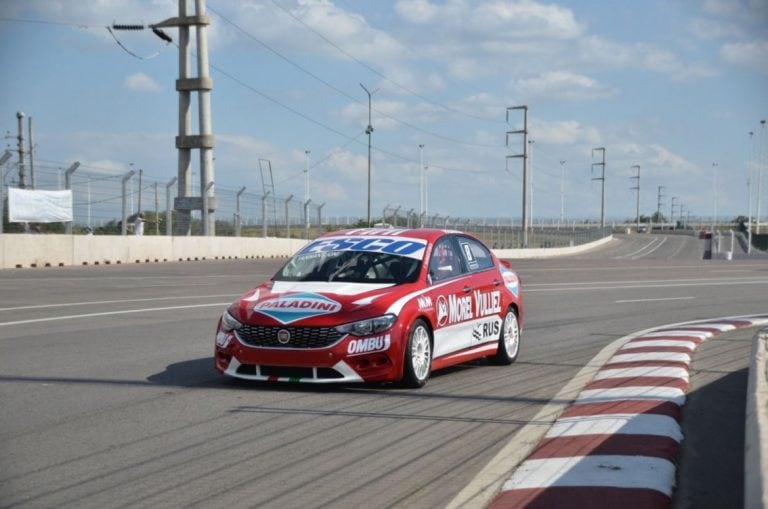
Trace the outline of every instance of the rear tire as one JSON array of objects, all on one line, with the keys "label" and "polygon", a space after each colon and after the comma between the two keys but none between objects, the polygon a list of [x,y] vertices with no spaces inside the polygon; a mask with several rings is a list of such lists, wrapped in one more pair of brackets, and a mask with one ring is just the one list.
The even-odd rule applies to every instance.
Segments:
[{"label": "rear tire", "polygon": [[404,363],[403,376],[401,383],[404,387],[411,388],[419,388],[425,385],[430,375],[431,371],[432,352],[431,333],[429,328],[424,320],[418,319],[412,325],[409,333],[408,340],[404,354]]},{"label": "rear tire", "polygon": [[502,328],[498,344],[497,353],[488,359],[493,363],[499,365],[508,365],[513,363],[518,356],[520,345],[520,332],[518,318],[514,309],[509,307],[502,324]]}]

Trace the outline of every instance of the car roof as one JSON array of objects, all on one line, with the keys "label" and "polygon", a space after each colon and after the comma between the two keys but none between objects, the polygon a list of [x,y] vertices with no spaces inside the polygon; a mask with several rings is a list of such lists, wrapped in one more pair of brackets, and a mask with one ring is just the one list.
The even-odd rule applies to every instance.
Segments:
[{"label": "car roof", "polygon": [[385,236],[390,237],[415,238],[425,240],[431,243],[443,236],[447,234],[465,234],[459,231],[427,228],[410,229],[408,228],[358,228],[356,229],[341,230],[323,234],[319,238],[346,236],[377,237]]}]

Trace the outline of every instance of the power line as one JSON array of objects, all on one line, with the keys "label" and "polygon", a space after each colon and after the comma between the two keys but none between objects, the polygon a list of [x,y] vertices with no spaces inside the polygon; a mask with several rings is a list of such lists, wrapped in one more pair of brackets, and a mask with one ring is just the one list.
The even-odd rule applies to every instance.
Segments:
[{"label": "power line", "polygon": [[283,6],[278,3],[277,0],[272,0],[273,4],[296,21],[347,57],[351,59],[371,72],[404,91],[420,99],[433,105],[454,113],[481,121],[488,122],[488,119],[465,112],[443,104],[433,100],[393,80],[381,72],[356,57],[310,26]]},{"label": "power line", "polygon": [[[232,26],[240,32],[260,45],[276,56],[290,65],[346,98],[358,104],[367,108],[367,104],[364,104],[355,97],[312,72],[281,53],[212,7],[208,6],[208,10],[215,14],[221,19]],[[492,145],[469,142],[439,134],[415,125],[409,122],[381,111],[374,108],[373,109],[378,115],[425,134],[446,141],[457,144],[487,148],[500,148],[502,145]],[[420,96],[414,92],[410,92],[414,95],[428,102],[444,108],[448,107],[435,103],[427,98]],[[367,66],[364,62],[362,62],[335,46],[347,56],[362,65]],[[373,72],[396,85],[396,83],[370,68]],[[316,34],[331,44],[333,43],[324,38],[321,34]],[[293,17],[302,23],[298,18],[289,13]]]}]

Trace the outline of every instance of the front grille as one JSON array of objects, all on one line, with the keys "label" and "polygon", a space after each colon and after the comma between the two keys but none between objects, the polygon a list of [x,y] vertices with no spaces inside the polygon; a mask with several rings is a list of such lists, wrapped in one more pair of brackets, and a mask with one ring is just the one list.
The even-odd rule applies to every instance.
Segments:
[{"label": "front grille", "polygon": [[[247,345],[257,347],[308,349],[325,348],[334,344],[344,335],[333,328],[325,327],[292,327],[270,326],[257,326],[244,324],[236,332],[239,339]],[[284,330],[291,334],[288,343],[278,342],[278,332]]]}]

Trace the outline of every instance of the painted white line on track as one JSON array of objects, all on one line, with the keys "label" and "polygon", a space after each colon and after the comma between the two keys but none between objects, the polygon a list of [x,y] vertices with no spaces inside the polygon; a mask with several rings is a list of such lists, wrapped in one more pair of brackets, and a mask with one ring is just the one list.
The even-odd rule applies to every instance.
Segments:
[{"label": "painted white line on track", "polygon": [[697,298],[692,296],[686,297],[680,297],[658,298],[641,299],[623,300],[619,300],[613,301],[616,303],[630,303],[653,302],[671,301],[690,300],[694,300]]},{"label": "painted white line on track", "polygon": [[646,284],[641,284],[622,286],[611,285],[597,286],[580,286],[576,287],[564,286],[549,288],[533,288],[523,285],[526,293],[539,292],[556,291],[560,292],[565,291],[583,291],[606,290],[643,289],[682,287],[728,286],[757,285],[768,285],[768,278],[754,280],[734,282],[736,281],[720,281],[688,283],[667,283],[661,282],[652,285]]},{"label": "painted white line on track", "polygon": [[[632,260],[636,260],[642,258],[651,254],[659,249],[668,239],[668,237],[664,237],[661,242],[660,242],[654,247],[648,251],[642,253],[631,257]],[[683,247],[682,245],[681,248]]]},{"label": "painted white line on track", "polygon": [[[712,282],[727,282],[731,283],[738,282],[746,282],[755,281],[756,277],[732,278],[696,278],[651,280],[647,279],[641,280],[626,280],[610,281],[588,282],[552,283],[537,283],[526,285],[525,288],[534,287],[554,287],[568,285],[589,287],[592,286],[609,284],[620,285],[631,285],[627,287],[635,287],[632,285],[639,284],[658,283],[662,284],[683,283]],[[768,282],[768,277],[756,278],[762,282]]]},{"label": "painted white line on track", "polygon": [[521,465],[509,481],[504,484],[503,490],[539,488],[557,486],[586,486],[654,489],[670,496],[676,470],[672,463],[664,459],[648,457],[612,455],[610,456],[585,456],[528,460]]},{"label": "painted white line on track", "polygon": [[74,315],[69,315],[23,320],[8,322],[0,322],[0,326],[8,326],[47,322],[53,321],[70,320],[84,318],[89,318],[106,316],[153,312],[175,310],[180,310],[207,307],[224,307],[229,306],[231,302],[215,303],[201,304],[182,306],[158,307],[115,311]]},{"label": "painted white line on track", "polygon": [[[642,247],[634,252],[623,255],[617,256],[613,259],[621,259],[630,258],[634,260],[651,253],[660,247],[667,239],[667,236],[661,239],[657,238],[652,239],[646,244]],[[653,249],[635,258],[635,256],[652,247],[655,246]]]},{"label": "painted white line on track", "polygon": [[211,298],[229,297],[234,298],[238,297],[238,294],[215,294],[211,295],[179,296],[144,298],[112,300],[67,303],[45,304],[0,308],[0,312],[5,311],[14,311],[36,309],[67,307],[85,306],[107,304],[117,304],[141,302],[148,302],[168,300],[206,299]]}]

